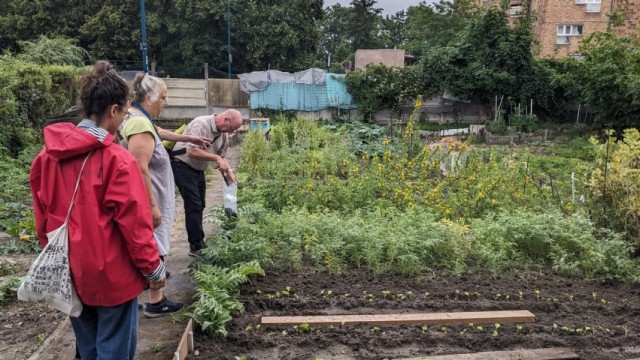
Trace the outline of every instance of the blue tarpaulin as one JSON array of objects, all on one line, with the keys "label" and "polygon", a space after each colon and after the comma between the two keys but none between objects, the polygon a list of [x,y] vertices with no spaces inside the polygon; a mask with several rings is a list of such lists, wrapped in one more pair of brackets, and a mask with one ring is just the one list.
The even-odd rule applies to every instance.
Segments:
[{"label": "blue tarpaulin", "polygon": [[325,85],[320,85],[296,83],[291,82],[287,83],[270,83],[264,91],[252,91],[250,94],[250,108],[255,109],[266,108],[264,109],[283,110],[317,111],[329,108],[355,108],[352,97],[347,91],[346,86],[342,80],[345,75],[325,73]]}]

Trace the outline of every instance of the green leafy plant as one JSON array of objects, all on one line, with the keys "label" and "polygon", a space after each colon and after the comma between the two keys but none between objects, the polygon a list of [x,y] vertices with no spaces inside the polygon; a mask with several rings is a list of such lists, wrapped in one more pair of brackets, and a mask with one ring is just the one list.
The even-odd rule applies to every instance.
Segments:
[{"label": "green leafy plant", "polygon": [[15,298],[17,292],[22,282],[22,278],[15,276],[11,276],[3,279],[0,283],[0,304],[4,304],[10,301]]},{"label": "green leafy plant", "polygon": [[165,348],[166,347],[164,344],[160,343],[153,344],[151,348],[152,352],[157,353],[162,352]]},{"label": "green leafy plant", "polygon": [[226,323],[231,320],[233,312],[243,313],[244,308],[239,299],[239,291],[238,286],[249,281],[249,275],[260,275],[264,276],[264,272],[257,262],[253,262],[238,264],[230,268],[225,269],[205,264],[201,264],[191,271],[191,276],[196,282],[196,295],[197,301],[189,307],[193,319],[201,326],[202,330],[211,334],[220,334],[226,337],[227,333],[225,327]]}]

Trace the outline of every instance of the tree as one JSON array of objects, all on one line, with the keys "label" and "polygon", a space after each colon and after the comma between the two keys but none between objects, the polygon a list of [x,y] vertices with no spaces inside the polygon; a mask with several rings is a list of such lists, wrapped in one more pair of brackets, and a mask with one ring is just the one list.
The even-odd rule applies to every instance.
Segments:
[{"label": "tree", "polygon": [[269,68],[285,71],[298,71],[311,67],[316,59],[322,34],[320,26],[323,14],[322,9],[323,0],[271,0],[257,1],[246,0],[234,2],[233,33],[234,48],[243,51],[235,51],[234,65],[238,71],[246,71],[263,70]]},{"label": "tree", "polygon": [[[71,38],[77,38],[86,13],[85,2],[80,0],[0,0],[0,48],[16,53],[19,49],[18,41],[25,40],[33,40],[42,35],[52,38],[61,36]],[[85,46],[81,42],[79,46]]]},{"label": "tree", "polygon": [[352,55],[349,23],[352,17],[352,7],[344,7],[338,4],[325,8],[322,24],[322,32],[323,32],[319,54],[319,59],[324,60],[329,54],[335,63],[342,62],[347,60]]},{"label": "tree", "polygon": [[512,98],[515,103],[527,103],[533,98],[537,104],[543,103],[551,96],[548,75],[543,67],[538,66],[533,57],[531,50],[533,39],[532,27],[533,19],[531,15],[526,15],[519,18],[514,27],[510,27],[504,10],[492,8],[480,11],[477,15],[471,18],[461,36],[455,41],[453,46],[434,48],[425,55],[424,64],[426,82],[439,84],[459,98],[479,98],[490,104],[496,95],[504,95],[508,98]]},{"label": "tree", "polygon": [[384,48],[403,48],[407,40],[407,33],[406,28],[407,14],[404,10],[390,16],[386,16],[382,21],[382,29],[381,33],[382,43]]},{"label": "tree", "polygon": [[[92,1],[84,3],[84,7],[87,14],[84,22],[79,28],[79,35],[80,43],[84,45],[94,58],[125,61],[136,61],[141,59],[140,48],[141,36],[139,14],[139,5],[136,1],[114,0],[103,4]],[[148,48],[153,49],[153,44]]]},{"label": "tree", "polygon": [[353,52],[359,49],[375,49],[381,47],[381,43],[379,38],[380,26],[382,19],[380,15],[383,9],[373,7],[378,2],[374,0],[352,0],[351,5],[353,9],[351,18],[349,24],[349,33],[351,40],[351,48]]},{"label": "tree", "polygon": [[[152,34],[162,46],[155,49],[151,56],[163,65],[176,65],[180,64],[184,67],[200,69],[203,63],[208,63],[211,69],[211,74],[224,76],[227,71],[228,58],[227,35],[227,0],[175,0],[162,0],[164,3],[158,2],[153,20],[161,26]],[[234,35],[233,44],[235,40],[238,14],[236,10],[245,6],[243,1],[232,1],[232,30]],[[189,21],[161,21],[166,18],[183,19],[189,19]],[[239,57],[240,53],[234,52],[235,56]],[[237,70],[234,65],[233,72]]]},{"label": "tree", "polygon": [[406,26],[406,32],[407,42],[405,49],[413,54],[420,55],[426,50],[434,47],[443,46],[448,46],[462,33],[470,18],[474,16],[478,9],[474,2],[470,0],[461,0],[451,1],[442,0],[432,5],[428,5],[423,1],[416,6],[409,7],[407,11]]},{"label": "tree", "polygon": [[610,32],[604,33],[595,33],[586,38],[581,45],[580,51],[584,58],[580,63],[580,68],[578,78],[582,88],[583,99],[595,113],[595,120],[605,126],[620,129],[633,126],[640,126],[640,120],[637,116],[640,112],[640,40],[626,37],[619,37]]},{"label": "tree", "polygon": [[[62,36],[79,40],[78,44],[89,51],[92,57],[109,59],[119,64],[130,63],[128,67],[141,68],[140,42],[141,38],[139,5],[137,1],[115,0],[107,2],[92,0],[0,0],[0,44],[5,51],[16,52],[19,48],[18,41],[32,40],[43,34],[52,37]],[[231,0],[233,67],[234,73],[265,69],[269,66],[283,70],[300,70],[312,66],[318,52],[321,34],[322,0]],[[210,63],[213,73],[227,71],[227,0],[146,0],[146,11],[149,58],[158,62],[159,66],[171,67],[180,74],[181,70],[188,69],[200,71],[203,63]]]}]

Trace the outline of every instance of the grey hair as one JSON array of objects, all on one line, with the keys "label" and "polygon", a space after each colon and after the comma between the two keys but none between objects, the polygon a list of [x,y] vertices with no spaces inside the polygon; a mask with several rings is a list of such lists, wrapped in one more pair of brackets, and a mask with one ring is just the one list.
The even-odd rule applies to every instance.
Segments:
[{"label": "grey hair", "polygon": [[134,97],[134,101],[140,104],[144,102],[145,98],[147,95],[150,97],[150,101],[153,102],[157,101],[160,95],[159,90],[160,84],[164,84],[163,80],[159,78],[146,74],[139,73],[136,77],[133,82]]}]

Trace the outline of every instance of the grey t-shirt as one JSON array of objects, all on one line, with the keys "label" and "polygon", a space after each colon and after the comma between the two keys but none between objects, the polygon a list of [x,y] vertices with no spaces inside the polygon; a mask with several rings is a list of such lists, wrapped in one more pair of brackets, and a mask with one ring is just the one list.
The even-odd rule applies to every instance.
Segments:
[{"label": "grey t-shirt", "polygon": [[[219,133],[212,118],[216,114],[196,117],[188,125],[183,134],[188,135],[192,135],[205,137],[211,140],[215,140],[206,150],[207,152],[224,157],[226,154],[229,144],[228,137],[228,133]],[[205,170],[211,161],[193,159],[188,157],[186,153],[182,155],[177,155],[176,158],[184,162],[193,168],[193,169],[202,171]],[[174,152],[181,149],[198,148],[198,146],[194,144],[185,142],[177,142],[173,149]]]}]

